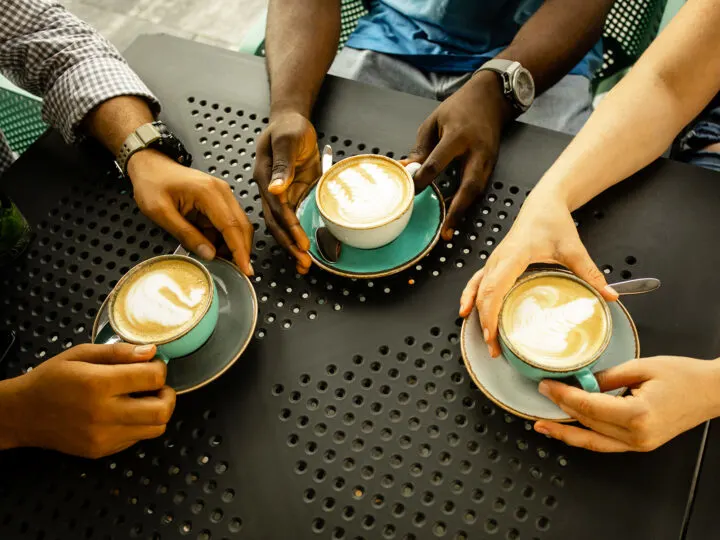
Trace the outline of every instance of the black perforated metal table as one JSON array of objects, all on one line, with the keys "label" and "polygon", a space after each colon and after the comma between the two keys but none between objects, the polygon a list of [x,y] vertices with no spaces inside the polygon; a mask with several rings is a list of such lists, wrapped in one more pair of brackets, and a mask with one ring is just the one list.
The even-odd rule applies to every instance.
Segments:
[{"label": "black perforated metal table", "polygon": [[[260,60],[172,38],[142,37],[126,53],[132,65],[163,100],[165,118],[196,155],[196,166],[227,180],[256,227],[255,250],[260,319],[255,339],[240,361],[217,382],[180,398],[167,434],[110,458],[91,462],[33,449],[0,453],[0,539],[269,539],[342,538],[673,539],[681,535],[702,440],[700,428],[647,455],[598,455],[569,448],[533,433],[529,423],[502,412],[473,387],[460,358],[457,306],[461,288],[507,231],[526,193],[567,143],[567,136],[519,124],[508,131],[491,186],[451,243],[442,243],[416,267],[392,278],[353,282],[315,270],[303,278],[263,228],[258,192],[252,180],[254,141],[268,120],[266,77]],[[175,242],[137,212],[127,186],[112,172],[109,157],[93,147],[70,149],[52,132],[33,146],[2,181],[32,222],[37,236],[26,256],[1,274],[0,328],[16,328],[19,340],[11,355],[10,373],[15,374],[87,338],[93,317],[109,289],[132,263],[174,249]],[[611,279],[654,274],[665,283],[659,292],[627,301],[639,328],[643,352],[711,356],[716,349],[720,293],[714,284],[720,253],[716,250],[719,175],[663,160],[634,179],[605,194],[578,214],[582,236]],[[323,91],[315,120],[322,139],[347,155],[371,150],[401,156],[413,142],[416,129],[434,102],[332,78]]]}]

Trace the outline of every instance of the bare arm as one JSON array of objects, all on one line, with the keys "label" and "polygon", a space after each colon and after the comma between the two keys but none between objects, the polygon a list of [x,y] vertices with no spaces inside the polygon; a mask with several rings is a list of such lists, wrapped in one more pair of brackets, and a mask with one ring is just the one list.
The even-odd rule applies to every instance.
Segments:
[{"label": "bare arm", "polygon": [[[440,105],[419,128],[415,148],[407,159],[424,164],[415,176],[416,190],[423,190],[456,158],[464,158],[463,175],[461,185],[450,207],[443,228],[443,237],[449,241],[468,207],[480,196],[494,167],[499,150],[501,132],[506,123],[520,114],[504,96],[496,74],[485,71],[474,76],[457,92]],[[538,92],[543,91],[553,85],[578,63],[600,37],[606,14],[613,0],[548,0],[523,26],[510,44],[497,58],[519,61],[532,73]]]},{"label": "bare arm", "polygon": [[286,111],[297,112],[308,118],[325,75],[336,53],[340,32],[340,0],[272,0],[269,6],[266,43],[266,49],[271,89],[271,113]]},{"label": "bare arm", "polygon": [[574,67],[601,38],[605,18],[615,0],[547,0],[523,26],[510,44],[497,58],[519,61],[533,76],[538,92],[543,92],[558,81]]},{"label": "bare arm", "polygon": [[720,48],[720,0],[689,0],[669,26],[641,58],[631,72],[605,99],[586,125],[549,170],[527,199],[510,231],[488,260],[484,268],[475,275],[466,288],[461,301],[460,315],[468,316],[476,304],[492,356],[500,353],[497,341],[497,320],[504,295],[530,264],[537,262],[553,262],[566,266],[594,287],[608,300],[617,300],[617,293],[607,286],[604,274],[598,269],[582,243],[570,213],[599,193],[634,173],[661,155],[681,129],[696,116],[720,88],[720,64],[717,60],[717,52]]},{"label": "bare arm", "polygon": [[296,259],[298,272],[306,274],[312,261],[307,253],[310,244],[295,214],[295,207],[300,199],[320,174],[319,158],[316,133],[310,121],[310,114],[327,71],[336,53],[340,31],[340,0],[271,0],[269,8],[266,42],[271,93],[271,107],[270,124],[258,141],[256,165],[254,174],[263,200],[263,214],[267,227],[279,243]]},{"label": "bare arm", "polygon": [[582,130],[545,175],[536,191],[553,190],[567,202],[569,209],[573,211],[601,192],[636,172],[660,156],[678,134],[704,107],[720,89],[720,63],[717,58],[720,46],[720,2],[716,0],[689,0],[667,28],[648,49],[631,71],[603,101]]}]

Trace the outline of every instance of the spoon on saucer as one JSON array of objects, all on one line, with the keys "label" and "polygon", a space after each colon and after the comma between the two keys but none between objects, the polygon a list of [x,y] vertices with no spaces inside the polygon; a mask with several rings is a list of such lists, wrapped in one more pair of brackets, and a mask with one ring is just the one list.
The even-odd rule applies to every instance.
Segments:
[{"label": "spoon on saucer", "polygon": [[611,287],[621,295],[632,295],[648,293],[658,289],[661,285],[660,279],[654,278],[639,278],[637,279],[633,279],[610,284]]},{"label": "spoon on saucer", "polygon": [[[319,254],[327,263],[332,264],[336,263],[339,259],[342,246],[341,242],[325,227],[318,227],[315,232],[315,238]],[[332,166],[333,160],[333,151],[330,145],[325,145],[322,154],[321,162],[322,164],[322,174],[325,174],[328,169]]]}]

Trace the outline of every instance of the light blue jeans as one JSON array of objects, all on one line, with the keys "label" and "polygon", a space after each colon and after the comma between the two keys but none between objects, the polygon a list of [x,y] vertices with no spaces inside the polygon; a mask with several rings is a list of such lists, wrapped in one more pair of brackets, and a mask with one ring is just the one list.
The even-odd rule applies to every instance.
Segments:
[{"label": "light blue jeans", "polygon": [[[337,56],[330,70],[330,74],[441,101],[447,99],[471,78],[472,73],[460,74],[447,74],[422,71],[407,63],[391,56],[367,50],[361,50],[345,47]],[[530,110],[520,116],[518,120],[534,125],[571,134],[577,133],[593,111],[590,80],[585,77],[577,75],[567,75],[552,87],[536,98]]]}]

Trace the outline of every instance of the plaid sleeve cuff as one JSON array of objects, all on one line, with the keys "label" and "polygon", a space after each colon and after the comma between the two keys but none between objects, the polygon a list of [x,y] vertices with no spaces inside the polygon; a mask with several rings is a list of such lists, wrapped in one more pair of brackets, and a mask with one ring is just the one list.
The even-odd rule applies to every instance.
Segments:
[{"label": "plaid sleeve cuff", "polygon": [[131,95],[144,98],[156,116],[160,110],[160,105],[157,99],[125,62],[114,58],[97,58],[81,62],[65,73],[57,80],[44,97],[43,117],[46,122],[58,128],[67,142],[72,143],[84,136],[78,129],[85,116],[102,103],[114,97]]}]

